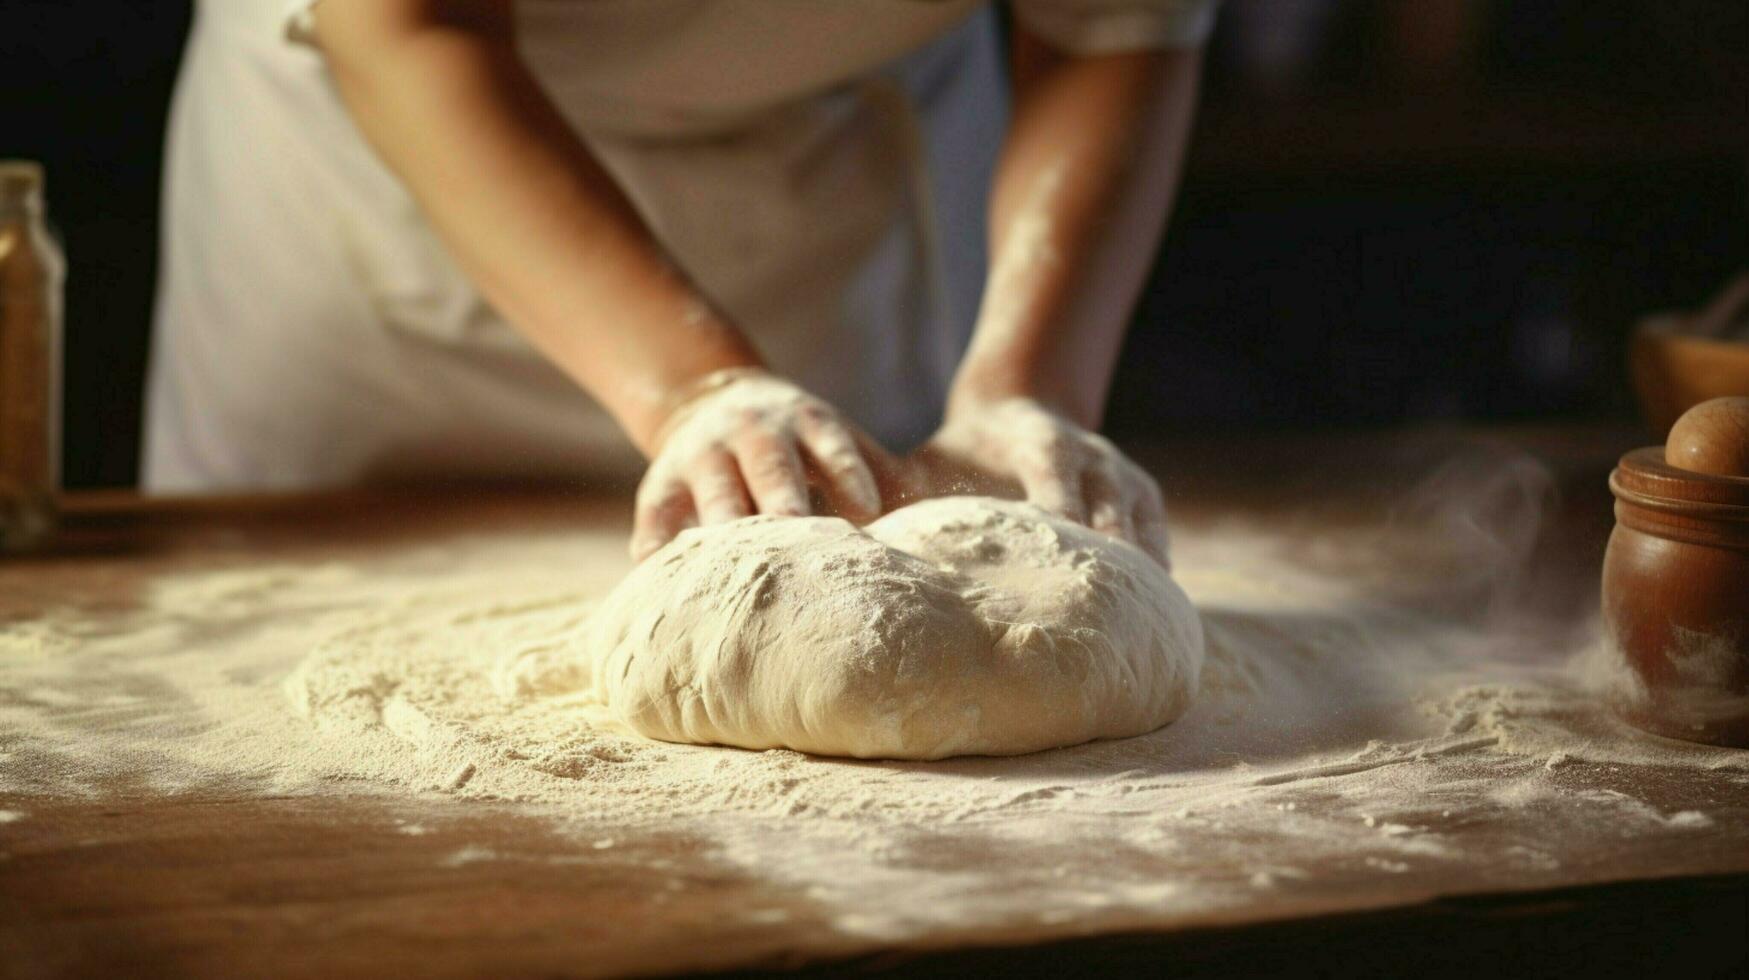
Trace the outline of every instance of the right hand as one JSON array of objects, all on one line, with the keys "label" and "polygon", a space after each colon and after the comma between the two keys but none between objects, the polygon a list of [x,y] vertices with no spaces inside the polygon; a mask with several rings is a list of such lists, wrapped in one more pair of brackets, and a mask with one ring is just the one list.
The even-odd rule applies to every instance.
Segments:
[{"label": "right hand", "polygon": [[758,369],[731,369],[708,376],[670,412],[661,427],[649,467],[638,488],[630,552],[639,562],[690,526],[710,525],[756,514],[803,516],[811,513],[809,486],[817,485],[831,510],[858,524],[875,519],[881,512],[882,497],[876,475],[896,468],[881,449],[828,404],[793,383]]},{"label": "right hand", "polygon": [[910,458],[924,486],[936,493],[985,493],[1023,498],[1051,514],[1136,545],[1170,569],[1165,506],[1157,481],[1111,442],[1035,400],[1019,397],[988,402],[963,400],[951,410],[941,429]]}]

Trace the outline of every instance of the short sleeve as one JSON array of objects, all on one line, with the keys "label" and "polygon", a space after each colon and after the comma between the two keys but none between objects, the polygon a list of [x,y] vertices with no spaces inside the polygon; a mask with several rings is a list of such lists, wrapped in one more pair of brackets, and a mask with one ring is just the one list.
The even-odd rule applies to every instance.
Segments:
[{"label": "short sleeve", "polygon": [[1010,0],[1017,21],[1033,34],[1065,50],[1080,54],[1098,54],[1147,49],[1197,47],[1204,43],[1213,27],[1218,0]]}]

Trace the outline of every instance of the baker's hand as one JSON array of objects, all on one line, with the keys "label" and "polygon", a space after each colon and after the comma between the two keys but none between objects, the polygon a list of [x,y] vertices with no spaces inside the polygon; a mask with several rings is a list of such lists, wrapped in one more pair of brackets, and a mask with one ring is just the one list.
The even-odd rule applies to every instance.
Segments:
[{"label": "baker's hand", "polygon": [[809,485],[818,487],[829,509],[859,524],[880,515],[881,497],[871,462],[885,454],[826,403],[790,382],[758,369],[731,369],[709,375],[671,409],[659,432],[652,460],[637,492],[631,554],[639,562],[689,526],[719,523],[754,514],[803,515],[811,513]]},{"label": "baker's hand", "polygon": [[1106,439],[1028,398],[957,406],[934,437],[912,457],[915,478],[930,494],[977,493],[1019,496],[1053,514],[1137,545],[1167,566],[1168,539],[1163,497],[1156,481]]}]

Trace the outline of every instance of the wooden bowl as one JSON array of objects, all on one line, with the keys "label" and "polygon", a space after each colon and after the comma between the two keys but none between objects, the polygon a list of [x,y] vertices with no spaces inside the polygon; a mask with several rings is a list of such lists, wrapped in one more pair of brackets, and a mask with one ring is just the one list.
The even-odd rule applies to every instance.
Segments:
[{"label": "wooden bowl", "polygon": [[1749,395],[1749,342],[1710,338],[1675,332],[1674,324],[1662,317],[1646,321],[1633,335],[1630,350],[1630,370],[1633,386],[1646,419],[1660,435],[1665,434],[1685,411],[1712,398]]},{"label": "wooden bowl", "polygon": [[1632,382],[1646,418],[1660,435],[1666,434],[1680,416],[1694,406],[1714,398],[1749,395],[1749,340],[1743,332],[1749,316],[1749,272],[1731,281],[1705,308],[1691,314],[1663,314],[1645,318],[1637,328],[1630,342],[1629,365]]}]

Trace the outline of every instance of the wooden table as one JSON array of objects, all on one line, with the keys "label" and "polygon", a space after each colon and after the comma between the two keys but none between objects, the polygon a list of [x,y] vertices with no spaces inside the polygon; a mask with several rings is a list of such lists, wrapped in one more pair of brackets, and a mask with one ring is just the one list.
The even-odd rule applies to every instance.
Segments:
[{"label": "wooden table", "polygon": [[[27,812],[29,818],[0,825],[0,976],[123,975],[511,975],[787,968],[954,973],[975,969],[1029,974],[1126,968],[1199,975],[1315,973],[1399,975],[1407,971],[1563,972],[1657,966],[1666,972],[1741,970],[1749,953],[1749,789],[1743,780],[1721,787],[1619,772],[1588,775],[1600,786],[1639,779],[1638,791],[1667,812],[1704,805],[1715,821],[1707,833],[1598,848],[1557,875],[1521,881],[1488,870],[1432,882],[1357,873],[1332,875],[1317,889],[1155,929],[1117,920],[1072,937],[1024,931],[938,937],[887,948],[826,930],[808,896],[757,878],[689,866],[686,837],[652,834],[593,855],[524,807],[368,796],[267,798],[202,794],[168,797],[121,783],[92,798],[0,795],[0,809]],[[69,500],[66,537],[56,554],[0,563],[0,625],[54,606],[125,609],[157,575],[215,564],[367,555],[469,528],[623,527],[626,498],[559,490],[453,488],[434,492],[363,492],[315,497],[153,502],[122,494],[87,494]],[[1281,479],[1282,473],[1374,474],[1383,488],[1402,443],[1368,437],[1312,443],[1287,439],[1237,448],[1187,444],[1144,455],[1170,473],[1176,512],[1190,523],[1223,513],[1289,513],[1320,478]],[[1555,432],[1513,434],[1553,466],[1567,490],[1561,522],[1545,537],[1529,587],[1580,610],[1593,599],[1597,561],[1610,518],[1602,477],[1631,434]],[[1537,834],[1534,814],[1468,830],[1506,842]],[[445,861],[461,847],[482,845],[529,860]],[[751,905],[785,910],[782,922],[759,923],[721,913]],[[392,833],[413,818],[435,828],[424,835]]]}]

